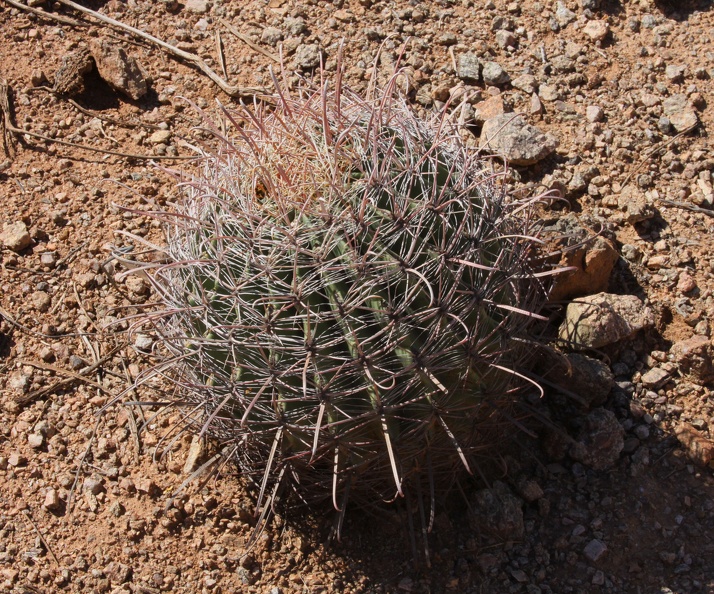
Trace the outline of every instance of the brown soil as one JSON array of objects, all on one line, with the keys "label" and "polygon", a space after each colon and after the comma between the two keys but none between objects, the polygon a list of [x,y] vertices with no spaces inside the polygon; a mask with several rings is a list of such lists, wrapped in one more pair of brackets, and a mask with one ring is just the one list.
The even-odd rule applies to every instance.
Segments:
[{"label": "brown soil", "polygon": [[[89,7],[201,56],[218,73],[215,32],[220,30],[230,83],[253,88],[270,85],[272,34],[282,38],[287,74],[306,45],[317,44],[324,52],[326,71],[334,71],[339,40],[345,38],[346,85],[364,90],[381,43],[380,78],[392,69],[404,41],[411,40],[403,59],[413,84],[415,109],[432,110],[459,82],[456,59],[466,51],[501,64],[513,79],[530,72],[541,85],[543,114],[530,113],[531,95],[511,85],[470,87],[484,98],[495,95],[561,142],[555,154],[531,167],[514,170],[513,185],[530,191],[563,188],[573,212],[600,217],[622,254],[610,280],[610,292],[639,294],[655,311],[656,327],[606,352],[617,382],[605,404],[626,430],[626,448],[612,467],[598,472],[525,438],[505,459],[510,484],[531,480],[544,492],[529,502],[522,498],[525,536],[504,543],[470,529],[467,502],[480,483],[467,481],[437,515],[424,561],[419,521],[400,505],[348,515],[342,543],[330,542],[331,513],[279,513],[254,542],[253,491],[229,464],[189,482],[184,466],[192,436],[178,432],[180,412],[163,406],[136,407],[132,401],[163,401],[161,389],[128,389],[153,359],[137,351],[121,320],[153,300],[146,284],[124,271],[112,252],[133,243],[126,233],[161,242],[160,224],[136,211],[160,207],[178,196],[174,179],[150,160],[82,150],[50,139],[146,157],[188,156],[200,122],[195,106],[215,115],[218,105],[236,102],[199,71],[138,37],[112,30],[56,2],[51,10],[89,25],[77,28],[0,3],[0,77],[10,85],[10,124],[48,139],[9,133],[0,165],[0,226],[24,221],[32,239],[28,248],[0,251],[0,588],[9,592],[570,592],[714,592],[714,476],[673,434],[682,422],[698,428],[704,444],[714,438],[714,384],[682,373],[668,353],[674,342],[714,332],[714,158],[707,133],[713,129],[714,15],[709,1],[678,2],[569,0],[563,2],[312,0],[146,2],[84,1]],[[135,57],[151,81],[147,96],[132,102],[91,72],[82,92],[72,97],[53,91],[54,76],[64,57],[103,35]],[[698,126],[679,135],[662,120],[664,99],[681,93],[698,119]],[[616,199],[627,184],[638,187],[651,209],[643,221],[628,222],[628,208]],[[640,379],[651,366],[671,371],[670,381],[652,391]],[[577,431],[579,412],[566,408],[553,414],[570,433]],[[598,42],[585,33],[587,21],[608,22],[608,35]],[[594,560],[587,552],[591,541],[605,542],[608,552]],[[502,49],[496,31],[510,28],[515,40]],[[168,159],[159,164],[190,170],[192,164]],[[588,106],[601,107],[603,116],[587,120]],[[230,33],[226,21],[263,52]],[[201,461],[216,453],[208,443]],[[584,188],[572,180],[586,172]],[[168,129],[168,139],[151,136]]]}]

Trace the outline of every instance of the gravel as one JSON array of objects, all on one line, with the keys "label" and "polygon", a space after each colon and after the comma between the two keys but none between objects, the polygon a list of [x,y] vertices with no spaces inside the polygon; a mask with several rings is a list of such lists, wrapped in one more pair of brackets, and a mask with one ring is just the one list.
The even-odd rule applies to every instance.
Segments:
[{"label": "gravel", "polygon": [[[291,81],[318,74],[321,55],[328,78],[334,74],[342,38],[346,82],[362,94],[373,77],[381,83],[399,59],[404,71],[404,91],[422,113],[466,96],[464,139],[478,148],[493,117],[513,117],[560,142],[544,156],[511,164],[509,183],[526,192],[560,190],[565,200],[544,205],[542,217],[563,220],[566,206],[584,230],[578,265],[583,273],[591,271],[604,240],[616,254],[601,290],[620,298],[636,296],[632,314],[652,313],[638,330],[581,353],[562,342],[556,349],[582,373],[562,373],[541,399],[535,389],[519,422],[534,435],[516,432],[520,445],[472,469],[430,521],[430,500],[402,502],[370,514],[347,510],[342,542],[327,546],[333,514],[280,511],[250,548],[256,492],[225,465],[186,482],[221,447],[175,431],[184,410],[160,410],[161,378],[130,391],[129,379],[144,378],[153,356],[151,330],[143,327],[126,340],[126,322],[99,336],[96,328],[153,303],[152,289],[138,276],[123,277],[120,261],[105,263],[114,249],[133,244],[126,234],[161,243],[160,231],[132,210],[163,208],[177,197],[172,177],[144,161],[107,157],[26,137],[0,159],[3,211],[0,223],[0,583],[7,591],[88,592],[392,592],[708,592],[714,588],[711,560],[714,508],[711,498],[714,413],[712,382],[714,275],[711,109],[707,107],[714,75],[709,54],[714,14],[690,3],[621,3],[617,11],[597,0],[551,2],[423,2],[404,7],[368,0],[329,3],[249,2],[107,3],[101,12],[192,50],[220,73],[215,34],[224,19],[276,55],[281,45],[287,71],[220,29],[230,83],[272,86],[270,69]],[[232,101],[199,72],[157,50],[110,38],[142,67],[148,94],[131,102],[102,83],[101,97],[91,84],[76,100],[99,115],[81,113],[62,96],[38,90],[56,78],[64,59],[104,33],[96,26],[82,32],[0,4],[1,58],[17,126],[61,140],[134,153],[184,154],[210,140],[186,98],[212,115]],[[587,301],[593,285],[553,305],[552,316],[559,323],[572,301]],[[422,514],[429,525],[430,571],[414,570],[414,561],[423,563]],[[74,376],[98,359],[104,362],[82,380]],[[144,405],[105,406],[115,398]],[[564,393],[577,385],[578,400]],[[188,163],[166,163],[187,172]]]}]

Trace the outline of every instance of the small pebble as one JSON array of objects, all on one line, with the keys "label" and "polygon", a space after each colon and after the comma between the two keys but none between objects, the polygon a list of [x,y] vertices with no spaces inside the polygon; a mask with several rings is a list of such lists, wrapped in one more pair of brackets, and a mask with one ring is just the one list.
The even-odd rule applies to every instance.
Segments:
[{"label": "small pebble", "polygon": [[593,123],[602,121],[604,117],[604,112],[602,108],[598,106],[588,106],[586,109],[586,118],[589,122]]},{"label": "small pebble", "polygon": [[8,457],[7,461],[9,465],[15,467],[19,467],[23,466],[27,463],[27,459],[22,455],[18,453],[13,453]]},{"label": "small pebble", "polygon": [[33,433],[28,435],[27,439],[29,444],[33,449],[37,449],[41,448],[44,444],[44,435],[37,433]]},{"label": "small pebble", "polygon": [[679,277],[677,285],[677,291],[684,293],[688,293],[692,291],[697,288],[697,284],[695,280],[691,275],[686,272],[682,272]]},{"label": "small pebble", "polygon": [[598,560],[602,558],[607,551],[607,546],[601,541],[597,539],[592,539],[586,546],[583,551],[586,558],[593,562],[597,562]]},{"label": "small pebble", "polygon": [[60,506],[61,501],[58,493],[56,489],[50,488],[47,492],[42,506],[51,511],[57,510]]},{"label": "small pebble", "polygon": [[588,22],[582,30],[585,35],[594,41],[601,41],[609,34],[609,24],[604,21],[594,20]]}]

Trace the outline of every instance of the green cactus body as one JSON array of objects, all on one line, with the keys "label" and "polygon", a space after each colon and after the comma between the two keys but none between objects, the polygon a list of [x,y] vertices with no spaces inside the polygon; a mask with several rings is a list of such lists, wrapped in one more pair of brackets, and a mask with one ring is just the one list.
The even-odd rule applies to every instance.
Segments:
[{"label": "green cactus body", "polygon": [[234,445],[241,468],[265,486],[279,480],[290,482],[307,499],[331,498],[339,508],[342,492],[357,494],[364,500],[390,499],[418,480],[447,485],[461,468],[473,472],[475,460],[513,402],[517,376],[507,372],[522,361],[525,332],[545,293],[527,265],[533,242],[527,238],[531,223],[514,214],[518,207],[494,183],[485,163],[465,147],[445,121],[423,122],[390,89],[367,101],[343,90],[311,92],[295,99],[279,93],[275,107],[244,111],[245,125],[203,156],[203,171],[185,185],[184,198],[167,228],[169,264],[155,271],[154,282],[166,304],[162,336],[178,362],[174,370],[188,400],[203,406],[203,432]]}]

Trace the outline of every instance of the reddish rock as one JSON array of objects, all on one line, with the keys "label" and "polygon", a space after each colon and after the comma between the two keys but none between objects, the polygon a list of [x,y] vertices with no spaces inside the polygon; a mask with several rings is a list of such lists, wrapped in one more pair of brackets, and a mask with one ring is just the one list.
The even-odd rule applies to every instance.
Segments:
[{"label": "reddish rock", "polygon": [[90,41],[90,50],[100,75],[109,85],[136,101],[146,94],[148,86],[142,71],[135,59],[127,54],[125,50],[120,46],[106,38],[102,38]]},{"label": "reddish rock", "polygon": [[695,379],[702,382],[707,382],[714,379],[714,347],[711,340],[707,337],[702,335],[695,335],[688,339],[676,343],[670,348],[670,353],[682,372],[690,375]]},{"label": "reddish rock", "polygon": [[714,458],[714,442],[706,437],[689,423],[683,422],[675,429],[675,433],[679,441],[685,449],[691,460],[702,466],[711,465]]}]

